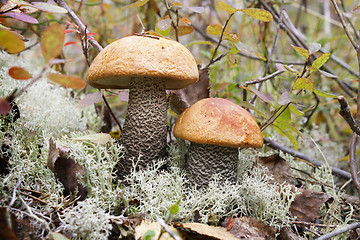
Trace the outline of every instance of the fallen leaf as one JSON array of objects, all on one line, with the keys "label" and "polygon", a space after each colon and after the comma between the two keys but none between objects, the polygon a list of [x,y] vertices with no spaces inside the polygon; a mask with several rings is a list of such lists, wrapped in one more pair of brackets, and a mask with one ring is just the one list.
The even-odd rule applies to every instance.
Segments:
[{"label": "fallen leaf", "polygon": [[274,155],[266,157],[260,157],[258,158],[258,162],[262,165],[268,168],[269,172],[274,178],[275,181],[279,183],[284,183],[295,184],[296,182],[295,178],[293,177],[289,163],[284,159],[277,154]]},{"label": "fallen leaf", "polygon": [[15,215],[11,213],[7,207],[0,207],[0,239],[5,240],[16,240],[18,239],[15,233],[16,233],[17,229],[17,224]]},{"label": "fallen leaf", "polygon": [[64,195],[67,196],[71,194],[76,194],[80,201],[85,199],[87,195],[87,189],[83,185],[78,182],[78,176],[84,177],[85,173],[82,167],[71,158],[67,156],[70,151],[69,148],[62,146],[56,146],[56,144],[51,137],[49,143],[49,152],[48,154],[47,165],[50,169],[64,186]]},{"label": "fallen leaf", "polygon": [[[163,232],[165,233],[161,234],[162,230],[162,226],[157,222],[153,222],[149,220],[143,220],[140,225],[138,225],[135,229],[135,239],[139,239],[144,240],[147,238],[145,236],[152,231],[152,238],[148,238],[149,239],[168,240],[173,240],[173,239],[168,232]],[[181,239],[185,239],[186,238],[182,238],[182,235],[180,231],[179,231],[175,228],[171,226],[168,226],[172,233],[176,235]]]},{"label": "fallen leaf", "polygon": [[280,230],[279,240],[306,240],[306,238],[301,237],[294,233],[293,233],[289,227],[285,227]]},{"label": "fallen leaf", "polygon": [[201,236],[194,237],[196,238],[194,239],[203,239],[204,237],[208,237],[212,239],[221,240],[238,240],[238,238],[236,237],[231,233],[225,230],[227,229],[223,227],[217,227],[204,224],[200,223],[174,223],[174,226],[178,228],[178,227],[183,228],[196,234]]},{"label": "fallen leaf", "polygon": [[325,203],[332,200],[330,196],[325,193],[302,189],[297,189],[301,192],[295,198],[290,207],[290,212],[292,215],[297,217],[296,219],[297,221],[312,222],[316,219],[320,217],[319,215],[320,207]]},{"label": "fallen leaf", "polygon": [[[233,224],[231,229],[229,231],[233,236],[239,239],[245,239],[262,240],[264,239],[275,240],[275,235],[277,231],[275,228],[269,226],[264,223],[258,221],[256,218],[252,217],[239,217],[241,218],[236,218],[233,220]],[[229,221],[229,217],[225,219],[225,220],[221,225],[225,227],[226,226],[228,221]]]}]

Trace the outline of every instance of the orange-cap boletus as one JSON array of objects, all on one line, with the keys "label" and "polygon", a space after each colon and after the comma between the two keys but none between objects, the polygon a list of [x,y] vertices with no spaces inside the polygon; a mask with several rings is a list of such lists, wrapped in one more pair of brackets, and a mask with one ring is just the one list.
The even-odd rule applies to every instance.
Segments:
[{"label": "orange-cap boletus", "polygon": [[[128,108],[122,133],[119,141],[124,145],[126,154],[126,161],[118,165],[124,166],[126,172],[129,172],[132,165],[131,158],[137,159],[141,154],[143,160],[137,164],[140,167],[144,166],[160,157],[164,154],[166,145],[167,121],[167,112],[166,89],[180,89],[197,82],[199,74],[196,61],[188,49],[178,42],[164,38],[151,36],[129,36],[116,41],[112,43],[102,50],[96,57],[89,68],[87,76],[87,82],[92,86],[96,88],[115,89],[129,89],[129,97]],[[119,171],[125,171],[120,167]]]},{"label": "orange-cap boletus", "polygon": [[178,138],[191,142],[187,157],[186,167],[185,167],[189,180],[191,184],[196,184],[200,187],[206,186],[212,178],[214,174],[219,174],[222,178],[234,183],[236,182],[239,148],[247,147],[258,148],[263,146],[263,138],[259,126],[249,112],[228,100],[219,98],[207,98],[199,101],[184,111],[178,118],[174,128],[174,135]]}]

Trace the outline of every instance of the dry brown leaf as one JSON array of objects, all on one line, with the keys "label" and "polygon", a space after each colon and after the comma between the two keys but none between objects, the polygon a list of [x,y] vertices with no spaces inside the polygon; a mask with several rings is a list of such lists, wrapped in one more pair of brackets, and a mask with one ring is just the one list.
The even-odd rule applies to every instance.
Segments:
[{"label": "dry brown leaf", "polygon": [[311,222],[320,217],[319,212],[321,205],[327,202],[332,199],[330,196],[325,193],[321,192],[312,191],[310,190],[298,189],[301,193],[296,196],[294,201],[291,204],[290,208],[290,212],[292,215],[297,217],[296,220],[298,221]]},{"label": "dry brown leaf", "polygon": [[56,146],[56,143],[50,137],[49,144],[49,152],[47,162],[47,164],[50,169],[64,186],[64,195],[68,195],[77,193],[77,197],[79,197],[79,200],[85,200],[87,193],[87,189],[83,185],[78,182],[78,176],[84,177],[85,173],[82,167],[72,159],[67,156],[70,150],[69,148],[62,146]]},{"label": "dry brown leaf", "polygon": [[187,87],[183,89],[177,90],[173,90],[169,91],[171,109],[178,114],[180,114],[188,107],[192,105],[199,100],[210,97],[209,96],[209,87],[210,89],[209,80],[209,76],[208,69],[203,69],[199,70],[199,81],[194,84]]},{"label": "dry brown leaf", "polygon": [[174,223],[174,226],[177,227],[183,228],[187,230],[197,234],[197,236],[193,238],[190,237],[190,239],[207,239],[228,240],[237,240],[239,239],[225,229],[227,228],[221,227],[209,226],[209,225],[198,223]]},{"label": "dry brown leaf", "polygon": [[299,236],[292,232],[290,228],[286,227],[285,227],[281,229],[280,232],[279,240],[307,240],[304,238]]},{"label": "dry brown leaf", "polygon": [[266,157],[259,157],[258,162],[269,169],[269,173],[273,176],[275,181],[279,183],[283,183],[285,182],[291,184],[295,184],[296,182],[292,174],[289,163],[284,159],[277,154],[274,155]]},{"label": "dry brown leaf", "polygon": [[[229,231],[232,235],[238,238],[245,239],[263,240],[264,239],[275,239],[276,229],[269,226],[264,223],[258,221],[256,218],[252,217],[242,217],[238,218],[233,218],[233,223],[231,228]],[[229,218],[228,218],[221,224],[226,227],[229,220]]]},{"label": "dry brown leaf", "polygon": [[[138,225],[135,229],[135,239],[139,239],[142,240],[144,239],[144,235],[150,230],[152,230],[154,233],[154,237],[153,235],[152,239],[166,240],[173,240],[174,238],[170,236],[170,234],[166,232],[162,234],[161,234],[162,230],[162,226],[157,222],[152,222],[149,220],[143,220],[140,225]],[[183,235],[178,230],[171,226],[169,226],[169,229],[175,234],[181,238],[179,239],[185,239],[181,236]]]},{"label": "dry brown leaf", "polygon": [[15,215],[11,213],[7,207],[0,207],[0,239],[7,240],[16,240],[17,238],[16,234],[15,233],[17,230],[17,224]]}]

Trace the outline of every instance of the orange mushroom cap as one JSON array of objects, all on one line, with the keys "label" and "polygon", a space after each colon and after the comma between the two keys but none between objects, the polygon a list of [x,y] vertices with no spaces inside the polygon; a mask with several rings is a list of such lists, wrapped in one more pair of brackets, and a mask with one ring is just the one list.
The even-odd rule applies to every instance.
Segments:
[{"label": "orange mushroom cap", "polygon": [[238,148],[239,147],[247,147],[258,148],[263,146],[263,138],[259,126],[249,112],[228,100],[219,98],[206,98],[197,102],[183,112],[178,118],[174,128],[174,132],[175,137],[197,143],[215,145],[226,147]]}]

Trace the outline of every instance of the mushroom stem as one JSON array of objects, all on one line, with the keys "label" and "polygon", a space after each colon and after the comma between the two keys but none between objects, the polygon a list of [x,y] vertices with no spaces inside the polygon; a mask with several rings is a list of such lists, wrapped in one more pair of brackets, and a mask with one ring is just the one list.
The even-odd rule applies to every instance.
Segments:
[{"label": "mushroom stem", "polygon": [[191,144],[188,153],[186,165],[185,169],[188,176],[189,181],[191,186],[196,184],[197,186],[201,188],[208,185],[209,182],[212,178],[215,173],[220,175],[223,180],[227,180],[231,183],[236,183],[237,176],[238,154],[238,148],[225,147],[213,145],[206,144],[202,144],[191,142]]},{"label": "mushroom stem", "polygon": [[125,149],[125,162],[120,162],[117,167],[118,175],[127,175],[131,170],[133,160],[137,161],[140,155],[140,160],[137,164],[138,169],[146,166],[150,163],[165,155],[167,130],[167,104],[164,80],[160,78],[152,79],[145,77],[139,78],[131,77],[130,84],[128,108],[123,129],[120,140]]}]

